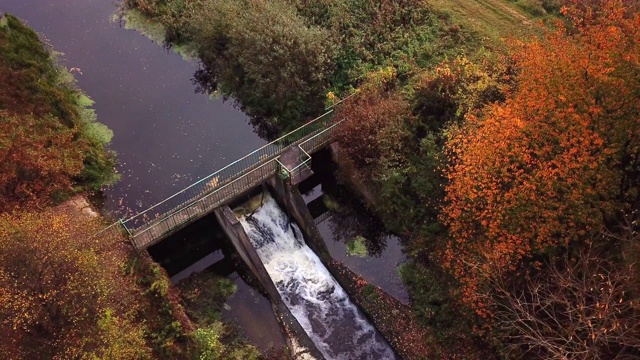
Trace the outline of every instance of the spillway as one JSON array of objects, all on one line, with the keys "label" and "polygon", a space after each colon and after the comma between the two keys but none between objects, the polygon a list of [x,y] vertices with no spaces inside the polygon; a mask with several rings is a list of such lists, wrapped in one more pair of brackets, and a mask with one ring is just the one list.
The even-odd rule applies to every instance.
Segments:
[{"label": "spillway", "polygon": [[346,293],[328,271],[314,252],[306,245],[299,227],[278,206],[274,199],[267,195],[262,205],[250,215],[241,216],[240,221],[283,300],[292,313],[327,360],[376,359],[396,359],[394,352],[389,345],[352,302]]}]

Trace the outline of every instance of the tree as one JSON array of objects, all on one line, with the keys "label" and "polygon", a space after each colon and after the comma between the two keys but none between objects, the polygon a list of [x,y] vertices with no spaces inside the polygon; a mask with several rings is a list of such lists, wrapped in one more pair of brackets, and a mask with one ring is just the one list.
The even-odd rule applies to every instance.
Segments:
[{"label": "tree", "polygon": [[[470,116],[458,131],[452,131],[446,148],[452,163],[445,170],[448,180],[446,200],[441,219],[448,227],[452,239],[442,255],[443,265],[454,273],[462,285],[462,298],[483,314],[486,307],[478,297],[484,290],[488,276],[510,276],[538,266],[537,260],[548,257],[572,244],[578,244],[613,221],[620,210],[627,210],[640,200],[640,76],[640,14],[629,14],[622,0],[612,0],[593,10],[582,11],[577,7],[563,8],[564,13],[574,19],[575,29],[569,31],[561,25],[543,39],[535,39],[525,43],[515,43],[514,59],[517,69],[517,88],[504,103],[489,105],[480,117]],[[598,21],[580,22],[587,17]]]},{"label": "tree", "polygon": [[267,1],[249,1],[209,0],[193,5],[185,11],[189,16],[187,36],[195,42],[203,68],[195,76],[202,89],[208,92],[219,91],[222,95],[236,99],[243,110],[253,118],[253,124],[258,125],[264,135],[273,136],[279,131],[291,129],[310,117],[318,114],[323,108],[324,93],[328,84],[333,54],[333,45],[327,32],[313,25],[309,25],[296,13],[295,8],[283,0]]},{"label": "tree", "polygon": [[404,145],[411,136],[408,130],[407,124],[415,120],[413,116],[408,102],[403,99],[401,95],[393,91],[396,73],[392,68],[386,68],[370,73],[359,94],[347,100],[338,110],[337,119],[344,119],[336,134],[336,140],[342,144],[346,155],[354,164],[361,179],[374,180],[380,173],[383,168],[397,166],[404,161]]},{"label": "tree", "polygon": [[122,276],[123,261],[126,257],[121,254],[119,234],[108,232],[96,237],[96,233],[103,229],[103,224],[59,207],[36,213],[0,213],[0,326],[3,336],[1,342],[6,358],[107,358],[119,359],[146,358],[150,353],[143,336],[144,330],[140,323],[134,323],[130,317],[136,313],[135,284]]},{"label": "tree", "polygon": [[36,117],[29,115],[10,115],[5,111],[0,111],[0,211],[6,211],[18,205],[31,204],[44,204],[51,200],[52,196],[70,190],[72,186],[72,179],[82,171],[84,154],[86,147],[84,143],[75,141],[76,131],[65,126],[55,119],[48,117]]},{"label": "tree", "polygon": [[73,187],[97,191],[104,185],[109,185],[117,181],[118,176],[115,172],[115,154],[106,148],[113,134],[107,127],[97,122],[95,113],[90,107],[94,102],[76,88],[73,76],[63,67],[57,64],[55,56],[39,39],[36,33],[10,14],[5,14],[0,25],[0,157],[3,172],[0,176],[0,211],[24,202],[46,203],[52,195],[60,195]]},{"label": "tree", "polygon": [[[486,300],[495,306],[494,319],[497,336],[512,356],[533,355],[538,358],[555,359],[636,359],[640,353],[640,304],[637,292],[638,288],[628,267],[620,267],[613,261],[595,253],[595,249],[586,249],[573,258],[551,263],[543,274],[527,276],[525,288],[514,288],[499,280],[491,281],[496,290],[494,295]],[[639,242],[636,236],[627,241]]]}]

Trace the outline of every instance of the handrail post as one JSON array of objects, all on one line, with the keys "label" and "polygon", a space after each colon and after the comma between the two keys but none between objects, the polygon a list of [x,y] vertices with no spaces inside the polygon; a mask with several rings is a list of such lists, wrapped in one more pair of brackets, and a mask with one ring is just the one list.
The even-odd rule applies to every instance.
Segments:
[{"label": "handrail post", "polygon": [[118,220],[118,221],[120,224],[125,230],[129,236],[129,237],[133,237],[132,233],[131,232],[128,228],[124,222],[120,217]]}]

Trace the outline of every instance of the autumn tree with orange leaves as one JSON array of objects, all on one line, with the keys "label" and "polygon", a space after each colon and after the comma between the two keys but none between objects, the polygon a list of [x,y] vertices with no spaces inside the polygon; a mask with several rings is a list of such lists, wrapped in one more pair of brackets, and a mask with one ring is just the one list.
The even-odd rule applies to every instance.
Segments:
[{"label": "autumn tree with orange leaves", "polygon": [[640,177],[640,14],[629,11],[622,0],[599,2],[597,7],[567,6],[562,11],[574,24],[570,30],[561,25],[542,39],[514,43],[513,57],[518,68],[517,87],[504,103],[489,105],[480,117],[468,116],[465,124],[451,132],[446,149],[452,163],[444,170],[448,179],[446,202],[440,219],[448,226],[452,239],[442,254],[443,265],[460,281],[462,299],[482,316],[490,313],[479,295],[488,290],[488,278],[512,277],[540,267],[538,260],[551,258],[559,251],[568,250],[614,222],[621,212],[629,210],[640,201],[639,185]]},{"label": "autumn tree with orange leaves", "polygon": [[139,359],[150,358],[151,351],[145,340],[145,327],[136,317],[139,305],[144,304],[134,278],[123,276],[124,261],[127,257],[127,247],[122,246],[119,233],[108,231],[96,236],[105,226],[102,222],[59,207],[36,213],[0,213],[0,331],[2,335],[0,342],[4,357],[8,359],[57,359],[86,358]]}]

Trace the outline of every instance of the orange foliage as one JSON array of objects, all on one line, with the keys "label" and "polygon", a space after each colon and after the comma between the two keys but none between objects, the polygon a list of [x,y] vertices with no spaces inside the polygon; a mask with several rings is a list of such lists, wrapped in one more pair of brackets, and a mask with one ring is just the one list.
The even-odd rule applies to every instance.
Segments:
[{"label": "orange foliage", "polygon": [[68,128],[55,119],[48,117],[36,117],[29,115],[11,115],[4,111],[0,110],[0,211],[5,211],[17,205],[24,204],[42,204],[47,202],[50,196],[62,191],[70,190],[72,178],[80,173],[83,168],[83,161],[86,144],[76,139],[76,130]]},{"label": "orange foliage", "polygon": [[118,244],[121,240],[116,232],[105,232],[100,238],[94,235],[104,228],[103,224],[62,208],[55,208],[39,213],[10,213],[0,214],[0,332],[2,336],[0,342],[5,358],[18,359],[54,358],[104,358],[105,354],[117,352],[129,355],[105,356],[112,359],[143,358],[147,350],[140,326],[128,320],[136,309],[136,285],[121,275],[126,252]]},{"label": "orange foliage", "polygon": [[562,9],[576,23],[572,36],[560,25],[557,31],[548,33],[545,38],[515,44],[513,56],[519,70],[518,89],[502,104],[489,105],[481,119],[468,115],[466,124],[452,133],[446,148],[453,162],[445,171],[448,178],[446,202],[441,218],[448,226],[453,239],[442,255],[443,264],[461,281],[464,299],[483,315],[485,306],[476,296],[488,277],[521,271],[526,260],[583,239],[593,231],[600,230],[608,216],[628,204],[638,201],[640,159],[640,15],[628,13],[622,0],[605,1],[597,10],[575,6]]}]

